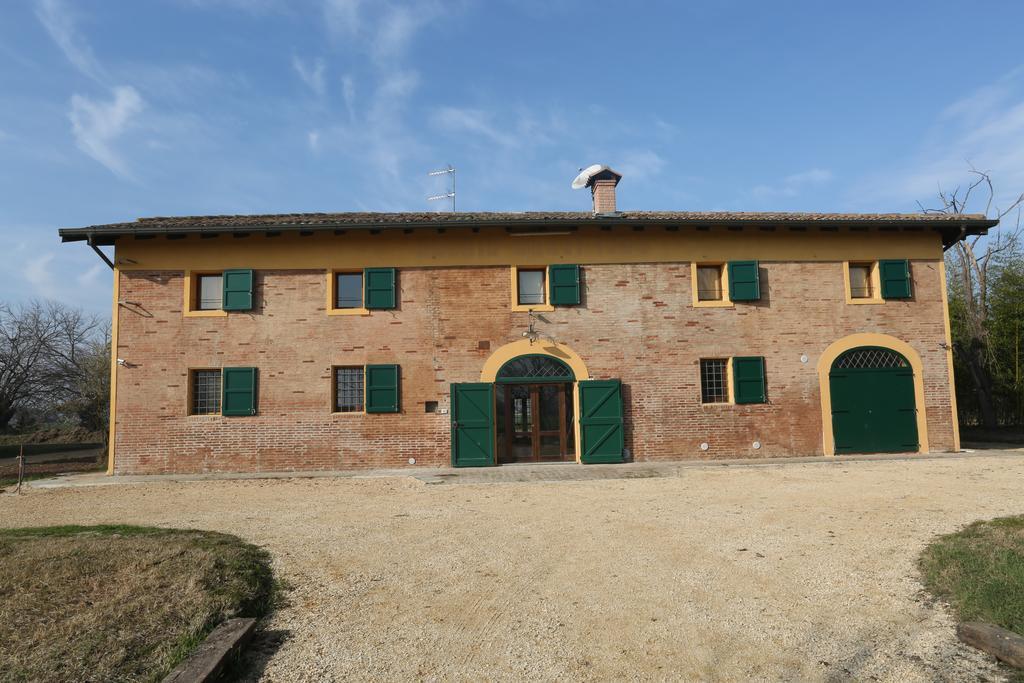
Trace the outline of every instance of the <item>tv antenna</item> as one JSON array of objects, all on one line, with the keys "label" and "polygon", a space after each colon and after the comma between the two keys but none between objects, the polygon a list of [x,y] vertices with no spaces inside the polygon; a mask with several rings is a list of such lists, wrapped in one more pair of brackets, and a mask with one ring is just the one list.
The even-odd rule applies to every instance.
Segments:
[{"label": "tv antenna", "polygon": [[433,201],[447,199],[451,199],[451,211],[454,213],[456,209],[456,169],[449,164],[445,169],[441,169],[429,172],[427,176],[439,176],[449,174],[451,179],[450,187],[450,191],[444,193],[427,197],[427,201]]}]

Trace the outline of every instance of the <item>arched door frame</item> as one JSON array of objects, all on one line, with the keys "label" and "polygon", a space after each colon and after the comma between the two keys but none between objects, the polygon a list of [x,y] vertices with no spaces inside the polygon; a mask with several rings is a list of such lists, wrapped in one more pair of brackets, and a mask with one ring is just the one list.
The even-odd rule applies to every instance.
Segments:
[{"label": "arched door frame", "polygon": [[579,381],[590,379],[589,372],[581,357],[569,347],[556,342],[546,341],[532,341],[524,339],[501,346],[495,350],[485,362],[480,377],[480,382],[496,383],[498,371],[509,361],[519,356],[530,355],[546,355],[551,356],[565,363],[572,371],[575,377],[573,384],[574,441],[576,462],[580,463],[581,453],[581,438],[579,420]]},{"label": "arched door frame", "polygon": [[821,406],[823,441],[823,453],[827,456],[835,456],[835,451],[829,374],[834,362],[844,353],[855,348],[867,346],[888,348],[902,355],[910,363],[913,373],[917,428],[920,445],[919,453],[929,453],[929,447],[924,396],[923,367],[919,354],[907,343],[899,339],[888,335],[876,333],[858,333],[839,339],[828,346],[819,358],[817,366]]}]

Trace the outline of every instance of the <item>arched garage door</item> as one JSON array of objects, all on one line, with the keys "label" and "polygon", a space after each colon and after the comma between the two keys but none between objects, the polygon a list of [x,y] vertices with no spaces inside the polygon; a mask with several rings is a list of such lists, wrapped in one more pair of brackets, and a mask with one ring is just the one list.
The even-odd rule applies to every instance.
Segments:
[{"label": "arched garage door", "polygon": [[919,450],[913,371],[906,358],[891,349],[876,347],[859,347],[845,352],[835,360],[829,373],[835,453],[915,452]]}]

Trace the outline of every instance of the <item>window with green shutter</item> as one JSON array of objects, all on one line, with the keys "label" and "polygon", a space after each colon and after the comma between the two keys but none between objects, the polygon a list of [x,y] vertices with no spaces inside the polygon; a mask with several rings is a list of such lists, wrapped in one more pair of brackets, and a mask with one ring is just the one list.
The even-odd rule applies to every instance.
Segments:
[{"label": "window with green shutter", "polygon": [[366,268],[364,272],[364,285],[365,289],[364,306],[368,309],[396,309],[396,270],[392,268]]},{"label": "window with green shutter", "polygon": [[728,263],[729,297],[731,301],[755,301],[760,299],[759,273],[757,261],[733,261]]},{"label": "window with green shutter", "polygon": [[395,413],[400,412],[399,365],[367,365],[365,371],[365,413]]},{"label": "window with green shutter", "polygon": [[257,383],[257,369],[250,367],[222,368],[222,397],[221,414],[225,416],[248,416],[256,414]]},{"label": "window with green shutter", "polygon": [[222,308],[226,311],[247,311],[253,309],[253,269],[232,269],[223,271],[223,291]]},{"label": "window with green shutter", "polygon": [[580,267],[576,265],[559,264],[549,266],[548,270],[549,284],[549,304],[557,306],[569,306],[581,304],[580,287]]},{"label": "window with green shutter", "polygon": [[879,261],[879,272],[881,283],[882,299],[904,299],[912,297],[911,284],[908,259]]},{"label": "window with green shutter", "polygon": [[734,357],[732,360],[733,366],[734,402],[740,404],[766,403],[766,395],[764,361],[764,357]]}]

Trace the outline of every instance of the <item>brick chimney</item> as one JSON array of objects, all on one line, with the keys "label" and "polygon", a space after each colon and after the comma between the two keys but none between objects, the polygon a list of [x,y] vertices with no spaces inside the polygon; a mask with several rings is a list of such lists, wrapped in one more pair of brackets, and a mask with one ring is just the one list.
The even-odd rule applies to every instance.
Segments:
[{"label": "brick chimney", "polygon": [[623,176],[607,166],[598,167],[591,167],[592,171],[585,184],[591,188],[593,201],[593,211],[595,215],[617,213],[616,196],[616,187]]},{"label": "brick chimney", "polygon": [[616,189],[617,180],[606,179],[594,181],[591,186],[593,201],[593,213],[598,214],[612,213],[616,212]]}]

